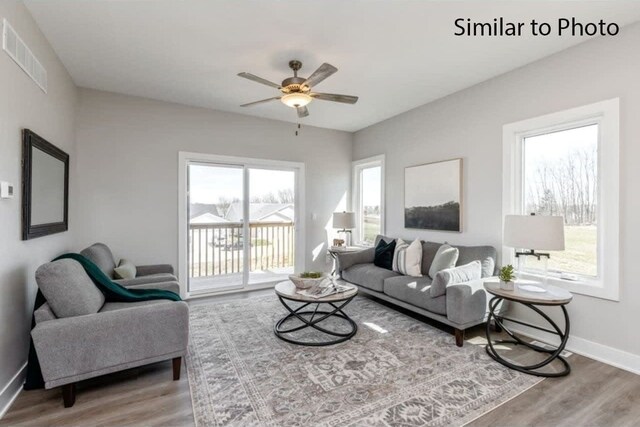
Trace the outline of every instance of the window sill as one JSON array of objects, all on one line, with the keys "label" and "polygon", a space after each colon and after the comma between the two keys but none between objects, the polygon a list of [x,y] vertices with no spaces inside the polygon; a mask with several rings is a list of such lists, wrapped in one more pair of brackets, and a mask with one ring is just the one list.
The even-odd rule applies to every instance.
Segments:
[{"label": "window sill", "polygon": [[[547,276],[547,284],[560,287],[573,293],[612,301],[619,302],[619,290],[616,283],[607,287],[604,282],[600,281],[570,280],[552,276]],[[525,272],[521,273],[521,278],[543,282],[544,278],[543,275],[530,272]]]}]

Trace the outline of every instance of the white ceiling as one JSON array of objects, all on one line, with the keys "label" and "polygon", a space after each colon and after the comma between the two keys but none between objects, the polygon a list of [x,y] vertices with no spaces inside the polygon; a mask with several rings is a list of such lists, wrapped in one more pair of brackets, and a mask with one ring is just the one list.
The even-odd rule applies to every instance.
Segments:
[{"label": "white ceiling", "polygon": [[[555,21],[561,17],[574,17],[585,22],[603,19],[623,25],[640,20],[640,3],[607,1],[465,2],[385,0],[186,0],[182,1],[128,0],[94,1],[26,0],[27,7],[79,86],[335,129],[355,131],[582,42],[585,38],[567,36],[494,38],[455,37],[453,20],[460,17],[486,22],[503,15],[509,21]],[[286,62],[294,58],[303,61],[302,76],[307,76],[324,61],[335,65],[339,71],[317,86],[316,91],[357,95],[361,99],[353,106],[317,100],[309,104],[310,116],[299,120],[293,110],[277,102],[241,109],[239,104],[279,95],[278,90],[236,77],[237,72],[246,71],[279,83],[291,74]]]}]

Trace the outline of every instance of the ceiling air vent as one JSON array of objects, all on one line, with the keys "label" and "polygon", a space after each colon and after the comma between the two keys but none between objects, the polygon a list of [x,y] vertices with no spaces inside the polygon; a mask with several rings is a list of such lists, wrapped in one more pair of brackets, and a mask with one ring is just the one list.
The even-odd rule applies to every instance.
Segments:
[{"label": "ceiling air vent", "polygon": [[11,26],[6,19],[3,19],[3,49],[31,78],[46,94],[47,91],[47,72],[41,64]]}]

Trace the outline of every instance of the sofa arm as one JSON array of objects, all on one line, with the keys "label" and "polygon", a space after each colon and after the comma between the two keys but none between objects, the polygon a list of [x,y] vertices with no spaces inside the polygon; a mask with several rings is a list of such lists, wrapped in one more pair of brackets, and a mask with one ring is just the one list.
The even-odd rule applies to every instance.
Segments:
[{"label": "sofa arm", "polygon": [[47,388],[73,382],[79,378],[89,378],[116,366],[125,369],[128,365],[144,360],[186,351],[189,331],[189,311],[187,303],[180,301],[158,301],[157,303],[142,305],[133,305],[127,308],[88,315],[57,319],[38,324],[31,333]]},{"label": "sofa arm", "polygon": [[129,279],[117,279],[113,281],[126,287],[141,285],[160,283],[169,282],[173,282],[178,281],[176,277],[170,274],[166,273],[162,273],[153,275],[137,277]]},{"label": "sofa arm", "polygon": [[448,285],[446,289],[446,304],[447,318],[451,321],[460,325],[464,328],[481,323],[485,320],[488,309],[488,297],[484,287],[484,281],[487,279],[476,279],[476,280]]},{"label": "sofa arm", "polygon": [[359,264],[373,263],[375,255],[375,248],[368,248],[363,250],[355,252],[336,253],[336,267],[337,273],[341,276],[342,271],[347,269],[354,265]]},{"label": "sofa arm", "polygon": [[129,289],[157,289],[170,291],[180,295],[180,285],[176,282],[162,282],[158,283],[150,283],[130,285],[125,287]]},{"label": "sofa arm", "polygon": [[174,274],[174,270],[172,265],[166,264],[159,264],[155,265],[148,265],[136,266],[136,277],[145,276],[162,273]]}]

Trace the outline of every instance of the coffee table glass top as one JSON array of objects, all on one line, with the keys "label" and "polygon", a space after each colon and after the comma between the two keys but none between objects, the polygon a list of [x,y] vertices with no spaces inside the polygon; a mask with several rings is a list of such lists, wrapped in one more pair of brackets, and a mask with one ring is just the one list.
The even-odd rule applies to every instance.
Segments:
[{"label": "coffee table glass top", "polygon": [[293,300],[308,302],[315,302],[322,303],[340,301],[351,298],[358,292],[357,287],[341,280],[336,280],[336,283],[352,288],[347,291],[319,298],[315,298],[297,293],[297,289],[291,281],[287,280],[279,283],[275,287],[275,293],[282,297]]}]

